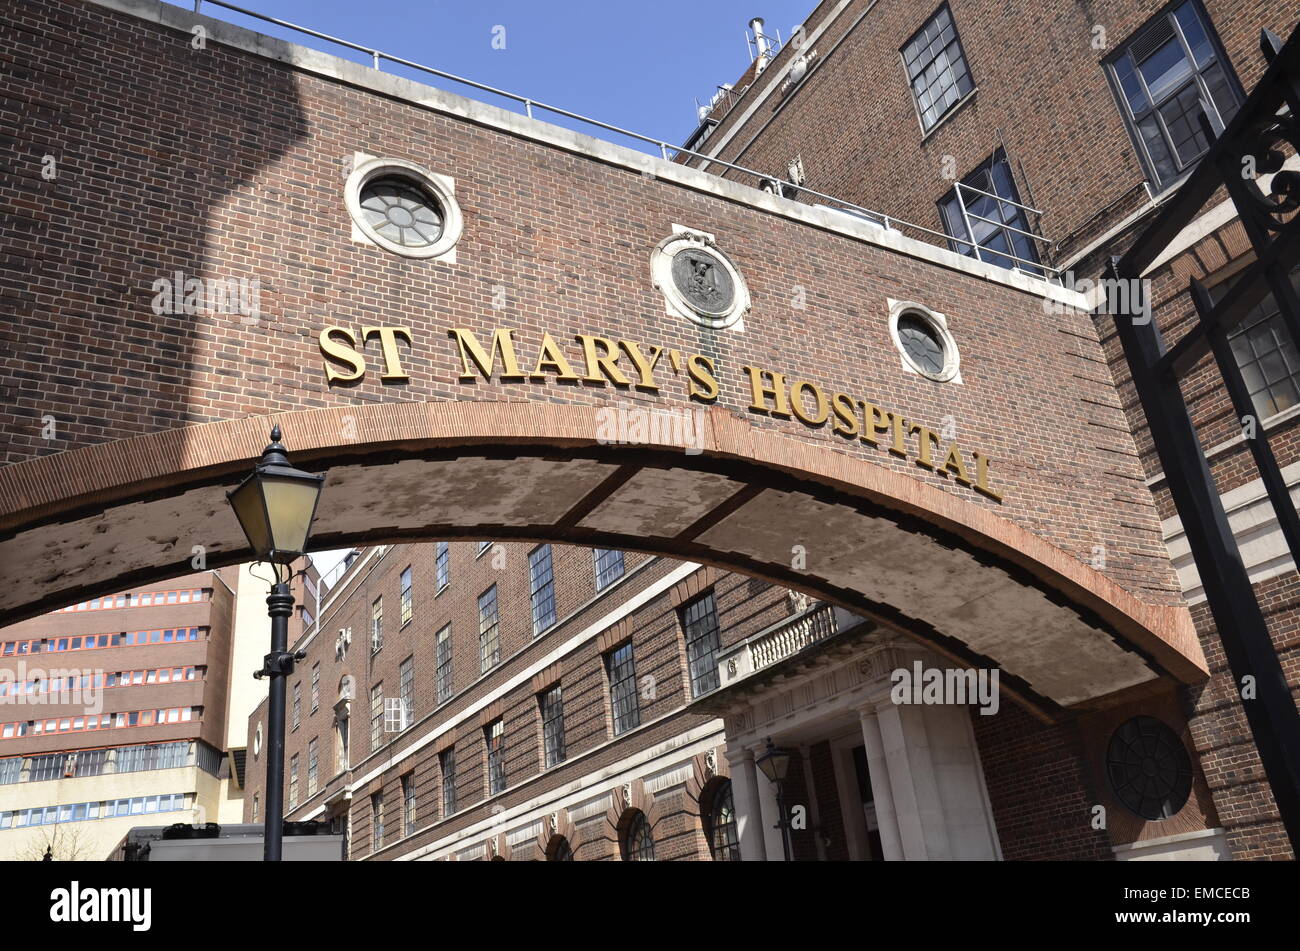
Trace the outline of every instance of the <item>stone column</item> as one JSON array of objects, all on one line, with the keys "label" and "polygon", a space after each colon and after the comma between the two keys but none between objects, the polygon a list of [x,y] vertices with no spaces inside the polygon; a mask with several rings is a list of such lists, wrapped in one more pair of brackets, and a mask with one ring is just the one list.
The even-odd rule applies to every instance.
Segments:
[{"label": "stone column", "polygon": [[877,705],[876,711],[903,854],[907,860],[996,860],[1000,855],[971,731],[967,707],[960,705],[896,705],[886,698]]},{"label": "stone column", "polygon": [[778,824],[780,817],[776,796],[775,785],[768,780],[766,776],[756,769],[756,779],[760,795],[762,830],[767,861],[784,861],[783,833]]},{"label": "stone column", "polygon": [[763,821],[756,767],[752,750],[746,749],[733,750],[729,748],[724,752],[730,765],[733,802],[736,812],[737,833],[742,861],[766,861],[766,852],[763,831]]},{"label": "stone column", "polygon": [[859,708],[859,715],[883,856],[885,861],[897,861],[905,859],[889,776],[888,767],[877,714],[874,707]]},{"label": "stone column", "polygon": [[818,861],[825,862],[827,858],[823,832],[821,826],[820,808],[818,801],[818,791],[813,771],[810,747],[806,744],[801,744],[798,748],[801,755],[804,782],[806,793],[808,797],[808,812],[809,830],[813,835]]}]

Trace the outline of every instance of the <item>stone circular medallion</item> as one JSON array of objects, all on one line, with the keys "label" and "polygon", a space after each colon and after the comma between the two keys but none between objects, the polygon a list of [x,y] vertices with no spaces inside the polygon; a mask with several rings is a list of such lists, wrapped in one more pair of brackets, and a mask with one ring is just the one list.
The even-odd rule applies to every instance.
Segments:
[{"label": "stone circular medallion", "polygon": [[672,276],[677,289],[695,311],[703,315],[714,317],[724,317],[729,311],[735,299],[734,283],[719,259],[707,250],[687,247],[674,255],[672,262]]},{"label": "stone circular medallion", "polygon": [[743,278],[733,263],[718,247],[712,236],[679,228],[675,234],[661,242],[655,249],[651,258],[652,281],[664,296],[668,313],[685,318],[711,329],[734,328],[744,330],[739,322],[750,306],[750,297]]}]

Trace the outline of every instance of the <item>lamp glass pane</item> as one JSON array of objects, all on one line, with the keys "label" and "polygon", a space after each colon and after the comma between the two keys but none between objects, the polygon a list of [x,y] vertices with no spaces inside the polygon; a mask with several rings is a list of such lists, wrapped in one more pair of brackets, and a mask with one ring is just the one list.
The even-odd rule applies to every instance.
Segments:
[{"label": "lamp glass pane", "polygon": [[304,549],[321,484],[314,479],[304,480],[263,475],[263,491],[269,516],[274,551],[286,553],[301,553]]},{"label": "lamp glass pane", "polygon": [[246,537],[255,554],[260,558],[264,558],[270,550],[271,545],[269,529],[259,480],[255,477],[247,480],[231,494],[230,501]]}]

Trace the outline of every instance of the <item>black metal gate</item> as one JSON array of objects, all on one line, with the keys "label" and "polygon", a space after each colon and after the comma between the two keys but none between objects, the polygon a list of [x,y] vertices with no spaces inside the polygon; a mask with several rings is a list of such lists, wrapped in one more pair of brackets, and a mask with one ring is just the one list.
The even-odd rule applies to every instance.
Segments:
[{"label": "black metal gate", "polygon": [[[1125,255],[1109,260],[1106,311],[1112,315],[1167,483],[1185,532],[1258,749],[1293,850],[1300,857],[1300,717],[1183,396],[1179,380],[1207,355],[1214,357],[1292,556],[1300,551],[1300,520],[1227,338],[1254,306],[1271,293],[1293,341],[1300,343],[1300,301],[1290,275],[1300,259],[1300,173],[1283,167],[1287,148],[1300,153],[1300,26],[1284,45],[1268,30],[1261,33],[1261,49],[1270,63],[1258,86],[1216,139],[1203,109],[1200,117],[1211,147],[1194,172]],[[1189,288],[1198,320],[1174,346],[1168,348],[1153,316],[1142,275],[1220,188],[1225,189],[1251,242],[1255,258],[1217,302],[1195,278]],[[1261,190],[1259,178],[1272,175],[1268,193]]]}]

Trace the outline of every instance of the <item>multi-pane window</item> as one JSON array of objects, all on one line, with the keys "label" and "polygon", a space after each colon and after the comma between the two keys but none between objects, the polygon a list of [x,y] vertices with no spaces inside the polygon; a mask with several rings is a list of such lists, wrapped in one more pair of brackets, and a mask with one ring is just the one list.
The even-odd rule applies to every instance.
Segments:
[{"label": "multi-pane window", "polygon": [[296,730],[300,727],[301,705],[301,682],[294,683],[292,694],[292,729]]},{"label": "multi-pane window", "polygon": [[308,750],[307,793],[310,798],[316,793],[318,780],[318,739],[314,738],[309,742]]},{"label": "multi-pane window", "polygon": [[403,800],[403,817],[404,835],[409,836],[414,834],[416,830],[416,797],[414,776],[411,772],[401,777],[401,784]]},{"label": "multi-pane window", "polygon": [[726,779],[713,794],[710,813],[709,843],[714,861],[739,861],[741,857],[740,853],[732,787],[731,782]]},{"label": "multi-pane window", "polygon": [[1188,0],[1149,21],[1108,63],[1111,79],[1137,151],[1157,187],[1165,187],[1194,164],[1208,150],[1210,143],[1199,120],[1203,102],[1213,125],[1224,126],[1240,106],[1241,96],[1207,17],[1197,0]]},{"label": "multi-pane window", "polygon": [[376,852],[383,847],[384,837],[384,797],[382,791],[372,794],[371,800],[373,823],[373,848]]},{"label": "multi-pane window", "polygon": [[56,753],[33,757],[29,769],[29,782],[40,782],[64,778],[66,769],[67,753]]},{"label": "multi-pane window", "polygon": [[967,66],[961,44],[948,7],[945,3],[902,48],[901,53],[922,126],[927,132],[975,87]]},{"label": "multi-pane window", "polygon": [[484,729],[487,754],[487,764],[488,796],[494,795],[503,791],[506,785],[505,774],[504,747],[504,722],[502,718],[498,718]]},{"label": "multi-pane window", "polygon": [[593,555],[595,564],[596,582],[597,591],[602,590],[610,584],[622,577],[624,573],[624,558],[621,550],[593,549]]},{"label": "multi-pane window", "polygon": [[692,698],[718,688],[719,682],[716,657],[719,649],[719,625],[714,594],[710,592],[682,607],[680,616],[685,637]]},{"label": "multi-pane window", "polygon": [[562,694],[561,685],[557,684],[539,695],[539,700],[543,732],[544,767],[549,768],[565,760],[565,742]]},{"label": "multi-pane window", "polygon": [[1019,268],[1041,274],[1038,254],[1025,209],[1021,203],[1010,165],[1002,149],[998,149],[939,202],[946,233],[951,236],[950,247],[959,253],[1005,268]]},{"label": "multi-pane window", "polygon": [[311,710],[314,714],[319,707],[320,699],[320,665],[318,661],[313,667],[312,671],[311,688]]},{"label": "multi-pane window", "polygon": [[403,661],[399,669],[400,693],[403,728],[410,726],[414,718],[414,661],[412,656]]},{"label": "multi-pane window", "polygon": [[441,704],[451,697],[453,690],[452,657],[452,644],[450,634],[450,624],[443,627],[436,635],[436,661],[437,665],[436,680],[437,701]]},{"label": "multi-pane window", "polygon": [[629,824],[623,840],[624,861],[655,861],[655,848],[649,822],[645,814],[637,810]]},{"label": "multi-pane window", "polygon": [[383,729],[384,707],[381,682],[372,687],[370,698],[371,730],[371,742],[370,747],[372,752],[380,746]]},{"label": "multi-pane window", "polygon": [[383,645],[383,609],[382,596],[373,601],[372,608],[371,649],[372,653],[379,651]]},{"label": "multi-pane window", "polygon": [[609,683],[610,701],[614,734],[618,735],[640,725],[639,710],[632,643],[630,640],[605,654],[605,663]]},{"label": "multi-pane window", "polygon": [[[1269,294],[1248,313],[1236,330],[1229,335],[1230,345],[1259,419],[1265,419],[1300,404],[1300,357],[1273,295]],[[1232,281],[1217,286],[1211,293],[1216,299],[1226,292]],[[1300,289],[1300,269],[1291,276],[1293,285]]]},{"label": "multi-pane window", "polygon": [[496,585],[493,585],[478,598],[480,633],[480,650],[481,672],[485,672],[500,662],[500,643],[499,620]]},{"label": "multi-pane window", "polygon": [[455,757],[455,747],[450,747],[439,754],[439,760],[441,777],[443,818],[449,817],[456,812]]},{"label": "multi-pane window", "polygon": [[533,550],[529,556],[531,603],[534,636],[540,633],[556,623],[556,613],[551,545],[545,544]]},{"label": "multi-pane window", "polygon": [[189,743],[185,741],[165,744],[153,744],[121,748],[117,752],[115,771],[121,773],[182,767],[189,764]]},{"label": "multi-pane window", "polygon": [[449,546],[448,542],[436,542],[435,547],[436,585],[439,592],[448,586],[450,577]]},{"label": "multi-pane window", "polygon": [[408,566],[400,575],[400,622],[403,626],[411,620],[413,613],[413,578],[412,567]]},{"label": "multi-pane window", "polygon": [[291,756],[289,771],[290,775],[289,788],[289,806],[293,807],[297,805],[299,792],[298,767],[299,757],[296,753]]},{"label": "multi-pane window", "polygon": [[0,760],[0,785],[15,783],[20,781],[21,774],[23,763],[23,757],[16,757]]}]

